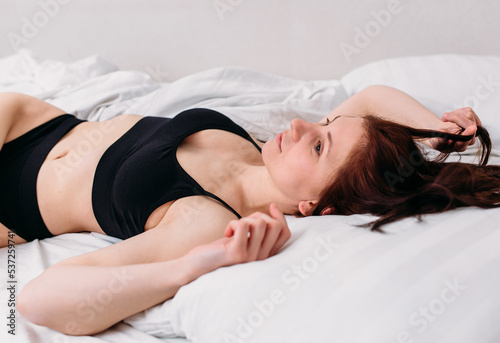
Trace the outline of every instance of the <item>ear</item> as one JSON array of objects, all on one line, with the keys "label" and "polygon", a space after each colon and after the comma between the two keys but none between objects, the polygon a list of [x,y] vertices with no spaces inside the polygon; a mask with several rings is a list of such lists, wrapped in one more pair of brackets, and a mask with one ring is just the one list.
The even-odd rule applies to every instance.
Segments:
[{"label": "ear", "polygon": [[329,215],[334,213],[336,208],[328,206],[330,207],[327,207],[321,211],[320,215]]},{"label": "ear", "polygon": [[312,214],[313,212],[317,203],[316,201],[301,201],[298,206],[299,211],[302,215],[307,216],[313,215]]}]

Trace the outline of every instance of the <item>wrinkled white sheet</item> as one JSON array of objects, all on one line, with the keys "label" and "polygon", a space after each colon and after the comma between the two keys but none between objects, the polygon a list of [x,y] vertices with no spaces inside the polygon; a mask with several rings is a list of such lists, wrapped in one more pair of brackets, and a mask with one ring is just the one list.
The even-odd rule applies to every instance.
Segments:
[{"label": "wrinkled white sheet", "polygon": [[212,69],[185,77],[171,83],[158,83],[149,74],[138,71],[120,71],[108,63],[95,56],[69,64],[53,61],[36,62],[27,50],[20,53],[0,61],[0,91],[20,91],[43,99],[82,119],[95,120],[106,120],[119,114],[130,113],[153,116],[171,117],[188,108],[203,107],[214,109],[226,114],[258,138],[264,140],[270,139],[288,127],[291,120],[298,117],[311,121],[318,121],[348,97],[339,80],[311,81],[303,81],[286,78],[238,67],[225,67]]}]

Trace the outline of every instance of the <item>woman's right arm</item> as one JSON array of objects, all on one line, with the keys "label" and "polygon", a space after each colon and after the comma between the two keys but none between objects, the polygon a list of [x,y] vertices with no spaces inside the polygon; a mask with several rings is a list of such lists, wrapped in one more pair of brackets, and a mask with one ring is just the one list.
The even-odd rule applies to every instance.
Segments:
[{"label": "woman's right arm", "polygon": [[[174,296],[180,287],[194,280],[199,276],[224,266],[267,258],[276,252],[290,236],[283,214],[275,207],[271,209],[272,217],[260,213],[238,220],[231,221],[229,212],[211,200],[204,200],[196,203],[198,210],[192,212],[190,218],[182,217],[171,218],[158,227],[134,237],[100,250],[68,259],[52,266],[25,286],[18,299],[18,311],[29,320],[39,325],[47,326],[69,335],[91,335],[102,331],[129,316],[160,303]],[[174,202],[168,213],[177,213],[194,205],[186,205],[193,198],[185,198]]]},{"label": "woman's right arm", "polygon": [[102,331],[116,323],[122,319],[155,305],[174,296],[180,287],[194,280],[198,275],[191,274],[189,261],[183,258],[163,262],[116,266],[94,266],[66,263],[59,263],[50,267],[40,276],[29,283],[22,291],[19,297],[17,306],[20,313],[30,321],[38,325],[46,326],[70,335],[91,335]]}]

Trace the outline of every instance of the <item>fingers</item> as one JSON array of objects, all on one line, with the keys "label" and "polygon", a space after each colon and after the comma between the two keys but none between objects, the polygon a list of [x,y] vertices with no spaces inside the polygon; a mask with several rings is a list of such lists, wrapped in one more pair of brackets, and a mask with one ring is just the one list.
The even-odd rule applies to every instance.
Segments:
[{"label": "fingers", "polygon": [[456,151],[465,151],[468,145],[472,145],[476,142],[475,134],[477,130],[477,125],[481,125],[481,121],[475,113],[470,107],[465,107],[467,108],[462,108],[449,112],[444,113],[442,117],[442,121],[446,122],[450,122],[456,124],[464,130],[459,134],[464,135],[472,135],[473,137],[470,141],[466,142],[457,142],[455,148]]},{"label": "fingers", "polygon": [[[269,221],[270,225],[274,225],[274,227],[271,227],[265,238],[265,242],[262,246],[262,255],[266,255],[266,257],[262,257],[259,254],[259,260],[275,254],[286,242],[291,237],[291,233],[289,229],[284,215],[279,209],[276,204],[272,203],[270,206],[270,213],[273,220]],[[264,216],[270,218],[266,215],[261,213],[256,213],[251,216]]]},{"label": "fingers", "polygon": [[[233,225],[229,225],[233,222],[230,222],[226,227],[224,232],[224,236],[228,237],[232,237],[234,234],[234,232]],[[235,222],[237,222],[236,220]]]},{"label": "fingers", "polygon": [[284,244],[290,239],[291,235],[290,230],[289,232],[288,227],[286,231],[285,230],[281,231],[273,247],[271,248],[270,255],[271,256],[275,255]]},{"label": "fingers", "polygon": [[[462,135],[466,136],[470,135],[474,135],[474,136],[468,144],[468,145],[472,145],[475,143],[476,139],[475,135],[477,131],[477,126],[475,125],[474,125],[467,127],[462,133]],[[467,143],[466,141],[465,143]]]},{"label": "fingers", "polygon": [[[250,234],[248,238],[247,249],[247,257],[249,261],[254,261],[258,259],[259,255],[262,255],[263,251],[262,249],[262,245],[267,233],[267,229],[268,223],[262,218],[246,218],[242,220],[249,222],[250,228]],[[262,259],[268,257],[265,255]]]},{"label": "fingers", "polygon": [[264,214],[260,214],[268,218],[266,231],[261,243],[259,251],[257,255],[257,260],[262,260],[273,255],[273,251],[278,251],[275,249],[276,245],[282,246],[286,241],[282,241],[280,238],[281,233],[284,231],[289,231],[285,220],[285,226],[281,221],[268,216]]},{"label": "fingers", "polygon": [[240,221],[233,221],[228,225],[231,225],[234,231],[233,245],[232,248],[235,252],[235,257],[238,262],[244,262],[247,257],[246,251],[247,249],[247,244],[249,235],[250,227],[248,222],[244,222]]},{"label": "fingers", "polygon": [[458,125],[464,129],[472,125],[476,125],[476,116],[472,109],[469,107],[467,108],[463,108],[449,112],[443,114],[442,119],[444,121],[452,122]]},{"label": "fingers", "polygon": [[479,117],[478,116],[471,107],[466,107],[459,109],[459,110],[464,112],[466,116],[467,116],[477,124],[475,125],[482,126],[482,123]]},{"label": "fingers", "polygon": [[289,229],[284,215],[273,202],[270,206],[270,212],[273,217],[274,218],[281,222],[283,226],[270,252],[271,256],[275,254],[286,242],[291,237],[291,233]]},{"label": "fingers", "polygon": [[271,216],[263,213],[257,212],[247,217],[231,221],[227,226],[224,233],[226,237],[232,237],[231,241],[232,249],[234,254],[235,262],[239,263],[265,259],[277,252],[291,236],[286,220],[282,212],[273,203],[270,207]]},{"label": "fingers", "polygon": [[270,213],[273,218],[279,221],[285,226],[287,226],[287,223],[283,213],[281,212],[275,203],[271,203],[270,208]]}]

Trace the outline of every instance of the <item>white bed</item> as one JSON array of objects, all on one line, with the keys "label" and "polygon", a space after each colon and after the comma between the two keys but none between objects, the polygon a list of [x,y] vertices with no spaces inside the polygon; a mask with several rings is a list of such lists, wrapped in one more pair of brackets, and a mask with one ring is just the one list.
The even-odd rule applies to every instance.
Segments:
[{"label": "white bed", "polygon": [[[386,226],[387,236],[355,227],[373,218],[367,215],[318,217],[301,219],[287,217],[293,235],[280,254],[267,260],[219,269],[182,288],[173,299],[133,317],[94,337],[71,337],[32,324],[17,316],[15,337],[2,330],[3,342],[353,342],[498,342],[500,338],[500,277],[498,270],[500,259],[500,209],[465,208],[444,213],[424,216],[423,222],[408,219]],[[298,116],[314,122],[349,96],[371,84],[387,84],[404,90],[438,114],[458,105],[473,105],[491,134],[497,148],[500,143],[500,82],[500,58],[493,56],[439,55],[382,60],[360,67],[338,80],[300,81],[244,68],[231,67],[217,68],[194,74],[170,83],[159,83],[142,71],[122,70],[96,56],[69,63],[52,60],[37,60],[26,50],[0,60],[0,91],[20,91],[46,99],[69,112],[90,120],[103,120],[121,113],[138,113],[146,115],[171,116],[186,108],[207,107],[224,112],[260,139],[267,139],[286,128],[290,119]],[[82,233],[65,235],[16,246],[16,273],[18,290],[31,279],[58,260],[106,246],[118,240],[103,235]],[[0,283],[7,284],[6,261],[0,265]],[[461,156],[466,162],[475,159],[472,148]],[[0,297],[5,304],[10,293],[3,287]],[[500,154],[495,150],[491,163],[500,164]],[[0,316],[7,318],[8,306],[1,305]],[[7,260],[7,249],[0,249],[0,261]]]},{"label": "white bed", "polygon": [[[473,106],[492,136],[494,151],[490,163],[500,164],[500,9],[497,0],[364,0],[309,1],[229,0],[96,0],[74,1],[65,0],[17,1],[0,0],[0,91],[18,91],[36,96],[82,118],[101,121],[123,113],[170,117],[191,107],[207,107],[223,112],[260,139],[267,140],[287,128],[291,119],[298,117],[315,122],[353,94],[372,84],[387,84],[409,93],[436,114],[460,107]],[[424,217],[422,223],[409,218],[386,227],[386,236],[355,227],[373,218],[365,215],[304,218],[286,217],[294,235],[279,254],[267,260],[219,269],[182,288],[173,299],[132,317],[96,336],[70,337],[30,323],[17,315],[15,336],[9,334],[7,248],[0,249],[0,316],[3,320],[0,342],[69,343],[78,342],[155,343],[242,342],[439,343],[500,342],[500,299],[500,209],[465,208]],[[69,234],[16,246],[17,293],[30,280],[57,261],[115,243],[116,239],[99,234]],[[461,156],[463,161],[475,160],[473,147]]]}]

